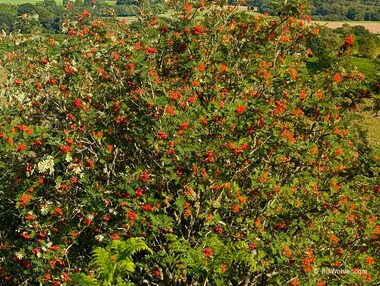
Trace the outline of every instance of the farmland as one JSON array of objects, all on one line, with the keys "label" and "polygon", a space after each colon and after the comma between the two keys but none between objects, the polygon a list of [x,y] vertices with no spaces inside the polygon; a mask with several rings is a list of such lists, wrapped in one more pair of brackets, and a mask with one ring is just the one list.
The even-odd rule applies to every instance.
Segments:
[{"label": "farmland", "polygon": [[367,28],[371,33],[380,34],[380,22],[378,21],[330,21],[313,21],[313,22],[333,29],[341,27],[346,24],[350,25],[351,26],[356,26],[361,25]]}]

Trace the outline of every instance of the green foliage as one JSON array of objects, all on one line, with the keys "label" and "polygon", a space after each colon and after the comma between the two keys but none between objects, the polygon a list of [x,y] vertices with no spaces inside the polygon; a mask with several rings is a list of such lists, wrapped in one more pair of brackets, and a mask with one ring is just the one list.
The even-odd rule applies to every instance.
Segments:
[{"label": "green foliage", "polygon": [[374,58],[377,56],[377,52],[376,37],[366,36],[365,37],[361,37],[358,42],[359,47],[358,50],[359,55],[360,55],[367,58]]},{"label": "green foliage", "polygon": [[348,63],[349,65],[357,67],[359,71],[363,73],[366,77],[366,78],[371,80],[372,81],[377,81],[378,77],[377,76],[378,67],[377,69],[375,62],[371,59],[359,57],[352,57]]},{"label": "green foliage", "polygon": [[361,1],[341,0],[337,1],[317,0],[312,1],[313,9],[312,14],[316,16],[315,19],[332,20],[347,20],[360,21],[364,20],[371,21],[376,21],[380,19],[379,9],[380,7],[379,3],[376,1]]},{"label": "green foliage", "polygon": [[317,37],[313,37],[308,39],[308,44],[307,42],[308,47],[312,50],[313,54],[317,59],[319,68],[326,68],[332,66],[336,64],[336,52],[338,47],[341,42],[341,40],[335,32],[331,29],[324,27],[318,27],[319,33]]},{"label": "green foliage", "polygon": [[17,13],[17,7],[13,5],[10,4],[0,3],[0,11],[3,13],[7,13],[12,15],[16,15]]},{"label": "green foliage", "polygon": [[92,278],[90,278],[83,274],[73,274],[71,278],[72,280],[72,285],[90,286],[98,286],[99,284],[97,280]]},{"label": "green foliage", "polygon": [[[155,15],[150,9],[150,3],[142,3],[137,16],[140,25],[131,26],[114,18],[105,20],[93,18],[90,11],[81,7],[75,21],[64,21],[65,36],[50,38],[38,34],[11,36],[12,44],[2,63],[9,77],[1,90],[0,145],[0,226],[1,250],[0,283],[14,285],[94,283],[169,285],[350,285],[378,282],[380,221],[377,213],[380,203],[379,149],[369,145],[362,133],[353,123],[357,117],[358,104],[362,98],[363,75],[345,64],[350,57],[356,38],[342,34],[328,54],[332,64],[312,74],[306,66],[311,54],[307,42],[318,36],[318,27],[311,25],[304,6],[288,0],[276,17],[237,12],[233,9],[220,9],[225,2],[189,2],[169,1],[171,16],[166,18]],[[325,275],[322,268],[352,271],[351,275]]]},{"label": "green foliage", "polygon": [[5,12],[0,12],[0,29],[5,32],[8,33],[13,31],[16,20],[17,19],[15,15]]},{"label": "green foliage", "polygon": [[133,283],[129,283],[124,280],[124,278],[130,276],[135,270],[135,265],[133,260],[133,256],[138,253],[143,251],[152,253],[152,251],[141,238],[131,238],[125,241],[113,240],[107,248],[96,248],[93,252],[93,259],[89,265],[94,269],[94,278],[90,278],[83,274],[74,274],[71,276],[72,282],[71,284],[80,286],[85,285],[112,286],[110,285],[134,285]]}]

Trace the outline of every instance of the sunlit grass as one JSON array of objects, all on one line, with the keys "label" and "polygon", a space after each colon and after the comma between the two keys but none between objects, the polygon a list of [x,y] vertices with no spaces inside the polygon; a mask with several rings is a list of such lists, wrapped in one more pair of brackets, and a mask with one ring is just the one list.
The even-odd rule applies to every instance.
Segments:
[{"label": "sunlit grass", "polygon": [[361,123],[362,127],[367,131],[367,136],[368,140],[371,145],[376,145],[380,146],[380,115],[376,117],[372,115],[368,114],[365,114],[368,112],[363,112],[363,120]]},{"label": "sunlit grass", "polygon": [[0,69],[0,84],[4,82],[5,82],[6,78],[7,80],[7,75],[5,70],[1,68]]},{"label": "sunlit grass", "polygon": [[358,123],[362,128],[366,130],[368,140],[371,145],[376,145],[380,146],[380,113],[376,114],[371,110],[371,106],[372,100],[366,99],[361,106],[362,109],[360,113],[363,119],[358,122]]},{"label": "sunlit grass", "polygon": [[376,75],[376,66],[373,60],[372,59],[364,58],[352,57],[354,58],[351,58],[349,63],[354,66],[356,66],[361,73],[368,78],[374,78]]},{"label": "sunlit grass", "polygon": [[112,5],[116,5],[116,0],[108,0],[110,1],[105,1],[106,4]]},{"label": "sunlit grass", "polygon": [[[363,117],[359,124],[363,128],[367,131],[367,135],[370,145],[380,145],[380,112],[378,115],[373,112],[371,108],[372,100],[367,99],[369,100],[365,100],[361,106],[362,110],[360,113]],[[377,71],[375,63],[372,59],[354,57],[350,60],[350,64],[357,67],[358,70],[363,73],[366,78],[372,81],[377,79]]]}]

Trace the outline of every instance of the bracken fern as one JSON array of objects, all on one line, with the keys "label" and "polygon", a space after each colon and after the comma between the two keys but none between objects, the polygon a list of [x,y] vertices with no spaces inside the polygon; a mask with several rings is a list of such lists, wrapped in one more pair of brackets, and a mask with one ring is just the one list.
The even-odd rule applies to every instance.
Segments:
[{"label": "bracken fern", "polygon": [[135,265],[133,259],[133,255],[139,252],[145,251],[151,253],[153,252],[145,243],[142,238],[131,238],[126,241],[114,240],[110,245],[105,248],[97,248],[93,250],[93,259],[90,265],[94,270],[94,277],[89,277],[83,274],[75,274],[71,276],[72,280],[72,285],[88,286],[93,285],[107,286],[114,285],[134,285],[134,284],[126,280],[135,270]]}]

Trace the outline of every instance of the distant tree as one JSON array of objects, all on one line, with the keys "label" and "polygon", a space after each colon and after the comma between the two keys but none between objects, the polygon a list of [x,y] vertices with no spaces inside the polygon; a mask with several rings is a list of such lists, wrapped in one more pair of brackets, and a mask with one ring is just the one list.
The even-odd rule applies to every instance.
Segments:
[{"label": "distant tree", "polygon": [[346,23],[345,23],[341,26],[343,27],[339,27],[335,29],[334,28],[334,32],[339,34],[343,36],[348,36],[348,35],[353,33],[353,27]]},{"label": "distant tree", "polygon": [[329,20],[372,20],[372,21],[380,19],[380,1],[371,1],[349,0],[338,0],[334,1],[328,0],[311,0],[312,10],[312,14],[314,17],[314,19]]},{"label": "distant tree", "polygon": [[377,46],[375,40],[373,36],[367,35],[368,36],[361,37],[359,38],[358,43],[358,51],[359,55],[360,55],[367,58],[372,58],[376,57],[377,51]]},{"label": "distant tree", "polygon": [[50,6],[54,7],[58,5],[57,4],[55,0],[44,0],[43,3],[45,7],[52,7]]},{"label": "distant tree", "polygon": [[[28,3],[18,5],[17,15],[25,14],[29,15],[28,19],[33,19],[33,26],[35,26],[37,20],[39,25],[41,25],[44,31],[48,32],[52,32],[57,33],[60,29],[60,17],[63,13],[63,7],[57,5],[54,0],[45,0],[42,2],[38,3],[35,5]],[[25,31],[24,24],[19,23],[23,28],[20,29]]]},{"label": "distant tree", "polygon": [[20,20],[19,20],[15,23],[14,30],[19,32],[23,34],[33,34],[40,33],[41,31],[41,25],[39,21],[39,15],[35,12],[30,13],[24,12],[25,16],[22,16]]},{"label": "distant tree", "polygon": [[4,12],[0,11],[0,30],[3,30],[8,33],[12,31],[15,23],[17,19],[15,16],[9,13]]},{"label": "distant tree", "polygon": [[49,11],[49,9],[42,7],[38,7],[38,8],[37,12],[39,16],[39,20],[44,30],[50,32],[55,32],[59,31],[60,27],[59,23],[60,19],[58,15],[53,12],[55,11]]},{"label": "distant tree", "polygon": [[349,20],[358,21],[364,20],[364,12],[361,10],[359,9],[353,8],[349,10],[346,16]]},{"label": "distant tree", "polygon": [[0,4],[0,10],[1,12],[5,12],[13,15],[17,15],[17,10],[18,10],[16,5],[1,3]]},{"label": "distant tree", "polygon": [[30,3],[19,4],[18,7],[17,13],[18,15],[27,14],[36,14],[37,8],[36,6]]},{"label": "distant tree", "polygon": [[370,35],[370,32],[369,31],[365,26],[361,25],[357,25],[352,27],[352,30],[355,36],[366,36]]},{"label": "distant tree", "polygon": [[380,9],[376,12],[366,12],[364,16],[364,20],[369,21],[380,21]]},{"label": "distant tree", "polygon": [[312,50],[314,55],[318,58],[318,64],[319,68],[327,68],[332,64],[334,59],[336,55],[334,52],[336,48],[339,43],[339,38],[335,32],[331,29],[326,27],[321,27],[319,37],[308,39],[307,46]]}]

